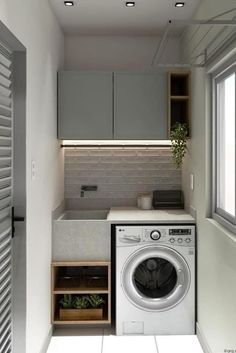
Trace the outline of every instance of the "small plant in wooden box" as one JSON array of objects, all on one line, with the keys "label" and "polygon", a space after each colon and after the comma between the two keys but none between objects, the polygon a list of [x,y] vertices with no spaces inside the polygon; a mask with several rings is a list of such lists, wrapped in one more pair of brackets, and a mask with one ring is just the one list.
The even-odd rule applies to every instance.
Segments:
[{"label": "small plant in wooden box", "polygon": [[64,294],[63,298],[59,302],[60,306],[59,313],[60,320],[101,320],[103,316],[103,310],[102,306],[105,302],[101,296],[95,294],[91,295],[84,295],[74,296],[70,294]]}]

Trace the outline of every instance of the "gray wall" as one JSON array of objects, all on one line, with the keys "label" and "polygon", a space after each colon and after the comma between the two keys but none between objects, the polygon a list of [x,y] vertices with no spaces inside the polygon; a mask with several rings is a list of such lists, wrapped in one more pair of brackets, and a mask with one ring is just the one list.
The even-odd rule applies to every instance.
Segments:
[{"label": "gray wall", "polygon": [[[150,36],[79,36],[74,35],[65,37],[65,69],[68,70],[123,70],[144,70],[148,69],[155,70],[155,67],[151,67],[152,60],[160,40],[160,37]],[[174,63],[179,62],[180,49],[179,46],[179,40],[176,36],[169,39],[166,47],[160,62],[165,63]]]},{"label": "gray wall", "polygon": [[[112,206],[132,206],[136,205],[137,194],[144,192],[151,192],[156,189],[179,189],[181,184],[181,171],[176,169],[172,159],[170,148],[139,148],[123,148],[103,149],[96,148],[92,149],[65,149],[65,194],[66,208],[71,209],[82,208],[86,209],[93,208],[108,208]],[[93,184],[98,185],[98,192],[85,192],[85,198],[80,198],[80,187],[84,184]]]},{"label": "gray wall", "polygon": [[[182,186],[189,206],[193,206],[197,211],[198,253],[198,334],[204,343],[206,350],[212,353],[221,353],[227,350],[234,350],[236,347],[235,330],[236,324],[236,245],[236,237],[216,222],[211,219],[210,207],[211,193],[211,131],[210,127],[211,121],[210,107],[211,103],[209,78],[204,69],[193,69],[192,74],[192,136],[189,145],[189,153],[187,154],[183,170]],[[201,3],[195,18],[202,19],[211,17],[235,6],[235,1],[207,0]],[[189,190],[190,173],[194,173],[195,185],[193,191]],[[199,38],[194,39],[196,40],[191,40],[191,46],[195,46]]]}]

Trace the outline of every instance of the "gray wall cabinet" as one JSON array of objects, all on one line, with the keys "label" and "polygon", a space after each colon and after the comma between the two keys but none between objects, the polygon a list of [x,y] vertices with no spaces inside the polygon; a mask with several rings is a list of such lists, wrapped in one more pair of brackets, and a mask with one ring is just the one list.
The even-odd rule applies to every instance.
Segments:
[{"label": "gray wall cabinet", "polygon": [[58,83],[58,138],[62,139],[97,140],[104,140],[108,139],[123,140],[121,139],[134,140],[167,139],[167,86],[166,73],[151,73],[123,72],[117,73],[64,71],[59,72]]},{"label": "gray wall cabinet", "polygon": [[135,139],[139,140],[162,139],[167,139],[167,101],[167,92],[166,73],[116,73],[114,77],[114,139]]},{"label": "gray wall cabinet", "polygon": [[58,138],[63,139],[81,139],[79,140],[109,139],[113,139],[113,122],[112,118],[113,112],[113,87],[112,82],[113,80],[112,73],[104,73],[68,71],[61,71],[58,75]]}]

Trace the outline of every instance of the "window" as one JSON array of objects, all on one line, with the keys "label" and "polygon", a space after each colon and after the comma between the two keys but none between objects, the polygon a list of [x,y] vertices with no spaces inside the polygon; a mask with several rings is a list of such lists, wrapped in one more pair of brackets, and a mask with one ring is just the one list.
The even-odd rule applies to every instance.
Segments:
[{"label": "window", "polygon": [[213,129],[214,133],[213,142],[213,215],[215,219],[235,232],[236,228],[236,208],[235,201],[236,197],[235,160],[236,156],[235,149],[236,136],[235,131],[235,124],[236,78],[236,66],[235,64],[221,73],[213,77],[213,85],[214,83],[213,96],[214,105],[213,112]]}]

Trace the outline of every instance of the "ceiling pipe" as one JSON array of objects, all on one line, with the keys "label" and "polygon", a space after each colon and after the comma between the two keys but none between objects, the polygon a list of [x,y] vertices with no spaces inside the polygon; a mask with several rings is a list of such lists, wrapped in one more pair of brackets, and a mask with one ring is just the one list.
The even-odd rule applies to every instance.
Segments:
[{"label": "ceiling pipe", "polygon": [[162,54],[163,49],[165,45],[170,28],[172,22],[169,20],[165,28],[165,30],[160,41],[158,46],[153,57],[151,65],[153,67],[156,61],[158,62]]}]

